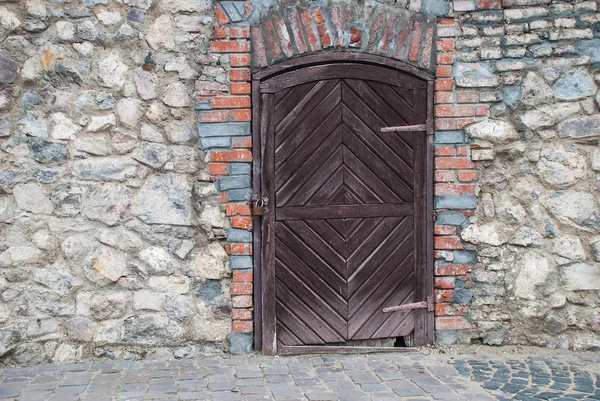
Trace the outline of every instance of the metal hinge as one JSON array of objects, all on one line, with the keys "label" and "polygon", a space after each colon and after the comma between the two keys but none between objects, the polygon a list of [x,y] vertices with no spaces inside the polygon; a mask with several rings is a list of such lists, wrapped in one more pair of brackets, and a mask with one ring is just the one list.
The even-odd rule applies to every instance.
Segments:
[{"label": "metal hinge", "polygon": [[434,310],[434,304],[432,296],[428,296],[426,301],[424,301],[413,303],[402,305],[383,308],[383,312],[386,313],[405,310],[422,309],[426,308],[430,312]]},{"label": "metal hinge", "polygon": [[427,125],[425,124],[419,124],[417,125],[398,126],[388,127],[384,127],[380,129],[380,132],[384,133],[389,132],[408,132],[423,131],[427,131]]}]

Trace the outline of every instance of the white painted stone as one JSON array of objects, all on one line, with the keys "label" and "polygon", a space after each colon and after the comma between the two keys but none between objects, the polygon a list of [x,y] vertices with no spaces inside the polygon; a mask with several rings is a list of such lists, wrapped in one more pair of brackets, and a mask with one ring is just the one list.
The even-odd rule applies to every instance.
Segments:
[{"label": "white painted stone", "polygon": [[150,142],[161,143],[165,142],[163,135],[155,126],[146,123],[142,123],[141,125],[139,139],[141,139]]},{"label": "white painted stone", "polygon": [[534,72],[528,72],[522,84],[523,88],[523,94],[522,103],[529,106],[537,106],[537,105],[549,102],[553,97],[552,89],[543,78]]},{"label": "white painted stone", "polygon": [[79,137],[72,142],[73,148],[78,151],[87,153],[92,155],[99,156],[107,156],[113,153],[112,143],[112,139],[110,135],[102,133],[98,134],[87,134]]},{"label": "white painted stone", "polygon": [[120,184],[105,184],[103,185],[97,185],[92,187],[84,199],[82,206],[82,215],[92,220],[100,221],[109,226],[129,220],[133,217],[131,210],[133,191],[129,188]]},{"label": "white painted stone", "polygon": [[539,178],[551,185],[557,188],[566,188],[573,185],[586,176],[586,159],[582,154],[561,144],[548,147],[542,150],[537,166]]},{"label": "white painted stone", "polygon": [[98,12],[96,12],[96,17],[105,25],[114,25],[121,21],[122,17],[121,13],[118,11],[112,11],[102,10]]},{"label": "white painted stone", "polygon": [[102,86],[113,88],[120,88],[125,84],[129,68],[125,64],[117,53],[112,53],[100,62],[99,65],[98,75],[101,81]]},{"label": "white painted stone", "polygon": [[157,96],[156,92],[156,88],[158,83],[158,77],[154,74],[150,72],[146,71],[139,71],[134,74],[134,79],[136,86],[137,91],[139,95],[142,99],[147,100],[155,99]]},{"label": "white painted stone", "polygon": [[211,242],[197,255],[194,258],[190,266],[190,274],[194,277],[206,279],[219,280],[228,277],[231,273],[228,262],[229,258],[222,245],[217,242]]},{"label": "white painted stone", "polygon": [[552,105],[541,106],[527,112],[522,115],[521,118],[522,123],[533,130],[550,127],[558,123],[568,117],[580,112],[581,108],[581,103],[556,103]]},{"label": "white painted stone", "polygon": [[186,257],[189,253],[194,247],[195,246],[195,242],[191,240],[182,240],[181,242],[174,252],[180,259],[185,259]]},{"label": "white painted stone", "polygon": [[571,261],[581,261],[585,260],[586,255],[581,241],[578,237],[571,235],[562,235],[553,240],[553,251],[554,253]]},{"label": "white painted stone", "polygon": [[600,290],[600,264],[598,263],[589,264],[585,263],[578,263],[569,265],[562,268],[562,277],[565,289],[569,291],[579,291]]},{"label": "white painted stone", "polygon": [[139,191],[135,204],[134,209],[135,214],[143,221],[149,224],[168,224],[188,226],[193,224],[193,216],[191,195],[192,187],[187,177],[179,175],[151,175],[146,181]]},{"label": "white painted stone", "polygon": [[119,343],[122,337],[123,327],[122,322],[117,320],[110,320],[106,321],[98,322],[96,332],[94,333],[93,342],[99,345],[108,344]]},{"label": "white painted stone", "polygon": [[9,10],[5,6],[0,6],[0,26],[9,31],[14,31],[22,25],[21,21],[15,13]]},{"label": "white painted stone", "polygon": [[17,122],[17,126],[21,132],[26,135],[39,138],[46,139],[48,138],[48,125],[46,120],[40,114],[34,113],[29,113],[23,118]]},{"label": "white painted stone", "polygon": [[26,60],[21,71],[21,75],[25,80],[30,81],[36,81],[42,78],[43,74],[43,69],[38,56],[31,57]]},{"label": "white painted stone", "polygon": [[65,114],[59,112],[57,113],[53,113],[50,117],[52,124],[52,129],[50,135],[51,139],[62,140],[71,140],[75,138],[77,134],[81,131],[81,127],[70,120]]},{"label": "white painted stone", "polygon": [[504,121],[496,120],[487,120],[470,125],[465,128],[466,133],[473,139],[477,139],[489,141],[493,143],[501,144],[521,139],[516,130],[511,124]]},{"label": "white painted stone", "polygon": [[0,110],[3,110],[8,108],[11,104],[11,102],[8,96],[7,97],[4,93],[0,92]]},{"label": "white painted stone", "polygon": [[103,277],[115,283],[120,278],[127,275],[129,272],[127,266],[127,259],[125,254],[121,252],[108,247],[102,247],[100,254],[92,265],[91,270],[95,278]]},{"label": "white painted stone", "polygon": [[42,259],[45,254],[37,248],[30,246],[12,246],[0,254],[0,266],[4,265],[7,266],[11,265],[21,267],[24,265],[32,265],[37,264],[43,261]]},{"label": "white painted stone", "polygon": [[11,222],[14,217],[14,213],[16,208],[16,204],[13,197],[9,196],[0,196],[0,223],[6,223]]},{"label": "white painted stone", "polygon": [[124,98],[119,100],[116,107],[116,111],[120,122],[125,125],[131,128],[135,128],[143,114],[142,105],[141,101],[131,98]]},{"label": "white painted stone", "polygon": [[22,210],[38,214],[51,214],[54,208],[52,203],[42,187],[36,183],[17,184],[13,189],[13,193],[18,208]]},{"label": "white painted stone", "polygon": [[106,228],[100,228],[95,234],[96,238],[102,243],[125,252],[136,252],[145,245],[140,236],[134,232],[127,229],[121,226]]},{"label": "white painted stone", "polygon": [[207,11],[210,7],[208,1],[204,0],[193,1],[193,2],[186,0],[162,0],[156,4],[161,11],[176,13],[181,12],[194,13],[203,12]]},{"label": "white painted stone", "polygon": [[61,343],[57,348],[52,359],[53,363],[64,363],[73,362],[77,360],[77,355],[81,356],[81,352],[80,348],[83,346],[78,347],[74,345],[66,343]]},{"label": "white painted stone", "polygon": [[472,224],[462,231],[461,238],[466,241],[475,244],[486,244],[494,246],[499,246],[504,244],[511,238],[515,231],[515,230],[501,223],[495,221],[481,225],[477,224]]},{"label": "white painted stone", "polygon": [[153,0],[117,0],[119,3],[128,5],[137,8],[144,10],[148,10],[152,5],[153,4]]},{"label": "white painted stone", "polygon": [[513,199],[507,196],[498,196],[495,200],[495,207],[496,217],[501,221],[509,223],[523,223],[527,216],[525,209],[517,202]]},{"label": "white painted stone", "polygon": [[147,144],[143,144],[134,150],[132,154],[132,158],[142,163],[155,169],[159,169],[164,166],[170,157],[170,153],[168,148],[164,145],[145,143]]},{"label": "white painted stone", "polygon": [[76,27],[72,22],[66,21],[57,21],[55,25],[56,27],[58,37],[62,40],[70,42],[75,39],[75,31]]},{"label": "white painted stone", "polygon": [[594,150],[591,157],[591,166],[594,171],[600,171],[600,149],[594,149]]},{"label": "white painted stone", "polygon": [[189,106],[190,100],[186,85],[183,83],[178,81],[169,85],[161,95],[161,100],[167,105],[173,107],[184,107]]},{"label": "white painted stone", "polygon": [[147,111],[146,116],[151,123],[157,124],[170,118],[169,114],[169,110],[162,102],[156,101],[151,104]]},{"label": "white painted stone", "polygon": [[163,50],[161,49],[171,50],[175,50],[175,41],[173,21],[170,16],[166,14],[162,14],[150,27],[146,36],[146,39],[151,48],[155,50]]},{"label": "white painted stone", "polygon": [[574,226],[587,231],[600,232],[600,209],[598,205],[598,197],[591,193],[578,191],[562,191],[548,194],[540,199],[541,204],[554,216],[562,223],[568,225]]},{"label": "white painted stone", "polygon": [[92,116],[89,123],[87,127],[87,131],[92,132],[99,132],[109,130],[116,127],[116,117],[114,113],[109,114]]},{"label": "white painted stone", "polygon": [[150,247],[142,250],[138,256],[143,262],[145,262],[148,268],[148,273],[152,275],[168,275],[173,273],[176,263],[173,257],[164,249],[160,247]]},{"label": "white painted stone", "polygon": [[128,157],[104,157],[102,158],[91,158],[84,160],[78,160],[73,163],[72,168],[73,173],[80,178],[87,179],[105,181],[123,181],[135,177],[138,169],[138,163]]},{"label": "white painted stone", "polygon": [[514,284],[514,293],[515,297],[523,299],[535,300],[538,296],[536,293],[536,287],[545,283],[553,269],[553,267],[547,257],[536,252],[527,252],[516,265],[519,272]]},{"label": "white painted stone", "polygon": [[225,216],[221,211],[219,206],[208,203],[203,205],[202,211],[199,217],[199,225],[206,227],[207,231],[213,228],[223,228],[225,224]]},{"label": "white painted stone", "polygon": [[75,51],[76,51],[83,56],[87,57],[91,56],[94,50],[94,46],[92,43],[88,42],[84,42],[80,43],[75,43],[72,45]]},{"label": "white painted stone", "polygon": [[194,79],[199,75],[189,64],[184,56],[180,57],[176,57],[168,60],[165,66],[165,71],[175,71],[179,73],[179,78],[185,80]]},{"label": "white painted stone", "polygon": [[197,134],[191,127],[188,123],[179,121],[172,121],[165,124],[165,130],[170,142],[176,144],[189,144],[194,141],[197,141]]},{"label": "white painted stone", "polygon": [[133,298],[133,310],[141,310],[160,311],[163,309],[163,305],[165,296],[163,293],[151,291],[144,290],[142,291],[135,291]]},{"label": "white painted stone", "polygon": [[35,18],[43,20],[47,18],[48,14],[46,7],[45,1],[41,0],[28,0],[25,2],[27,14]]},{"label": "white painted stone", "polygon": [[53,246],[53,239],[50,235],[50,231],[43,229],[45,230],[40,230],[34,233],[31,238],[33,242],[38,248],[45,249],[49,249],[52,244]]},{"label": "white painted stone", "polygon": [[516,231],[513,237],[509,240],[509,244],[522,246],[526,247],[529,246],[543,246],[543,237],[535,228],[528,225],[525,225]]},{"label": "white painted stone", "polygon": [[148,279],[148,286],[156,291],[177,294],[185,294],[189,292],[190,288],[190,283],[188,278],[184,276],[179,277],[177,276],[153,276]]}]

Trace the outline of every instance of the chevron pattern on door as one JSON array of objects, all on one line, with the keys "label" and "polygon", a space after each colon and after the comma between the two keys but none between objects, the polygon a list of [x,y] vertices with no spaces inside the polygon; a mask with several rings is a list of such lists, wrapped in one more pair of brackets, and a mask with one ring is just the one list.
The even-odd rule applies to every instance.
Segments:
[{"label": "chevron pattern on door", "polygon": [[356,70],[349,74],[353,78],[345,78],[343,72],[330,68],[331,78],[310,80],[275,92],[272,96],[269,124],[272,128],[273,192],[275,196],[274,255],[276,338],[280,346],[339,344],[352,340],[382,339],[409,335],[415,328],[415,310],[383,314],[382,308],[421,301],[417,285],[416,266],[425,260],[419,256],[423,249],[422,213],[415,210],[418,196],[423,190],[425,136],[419,132],[381,133],[380,127],[425,124],[425,87],[404,87],[383,82],[378,78],[358,80]]}]

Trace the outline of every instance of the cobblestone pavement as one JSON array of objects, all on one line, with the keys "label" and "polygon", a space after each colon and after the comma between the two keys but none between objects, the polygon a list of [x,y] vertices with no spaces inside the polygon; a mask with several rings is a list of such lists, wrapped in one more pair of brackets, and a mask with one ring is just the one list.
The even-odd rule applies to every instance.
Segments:
[{"label": "cobblestone pavement", "polygon": [[224,358],[210,357],[194,360],[186,360],[45,365],[22,368],[11,368],[0,370],[0,400],[36,401],[41,400],[347,400],[510,400],[561,400],[600,399],[600,354],[561,354],[528,356],[498,355],[485,356],[472,354],[450,356],[435,352],[430,355],[419,353],[306,357],[252,357]]}]

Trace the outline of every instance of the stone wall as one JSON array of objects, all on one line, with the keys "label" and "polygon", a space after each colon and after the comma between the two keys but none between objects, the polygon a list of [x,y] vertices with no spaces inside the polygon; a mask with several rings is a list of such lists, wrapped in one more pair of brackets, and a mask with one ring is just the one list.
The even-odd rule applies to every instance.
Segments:
[{"label": "stone wall", "polygon": [[[0,0],[0,357],[4,363],[30,363],[105,358],[187,357],[207,352],[250,352],[253,329],[253,265],[251,199],[251,70],[305,53],[348,51],[388,55],[436,73],[435,247],[436,341],[440,343],[528,344],[579,349],[600,347],[598,296],[600,288],[600,113],[600,18],[597,1],[505,0],[290,1],[110,0]],[[438,46],[426,47],[432,38]]]},{"label": "stone wall", "polygon": [[600,287],[600,115],[598,111],[600,103],[600,15],[597,1],[515,0],[494,1],[454,0],[452,18],[438,19],[438,59],[436,103],[436,206],[437,210],[436,267],[436,340],[441,344],[480,342],[487,344],[533,344],[553,348],[600,349],[600,315],[598,291]]},{"label": "stone wall", "polygon": [[6,363],[63,362],[97,357],[135,359],[154,356],[188,357],[206,352],[220,352],[229,348],[227,337],[232,330],[231,273],[224,243],[230,224],[198,143],[195,120],[203,104],[196,105],[196,91],[205,86],[219,87],[228,81],[229,58],[208,54],[213,32],[213,7],[204,1],[170,0],[40,0],[12,1],[0,0],[0,355]]}]

